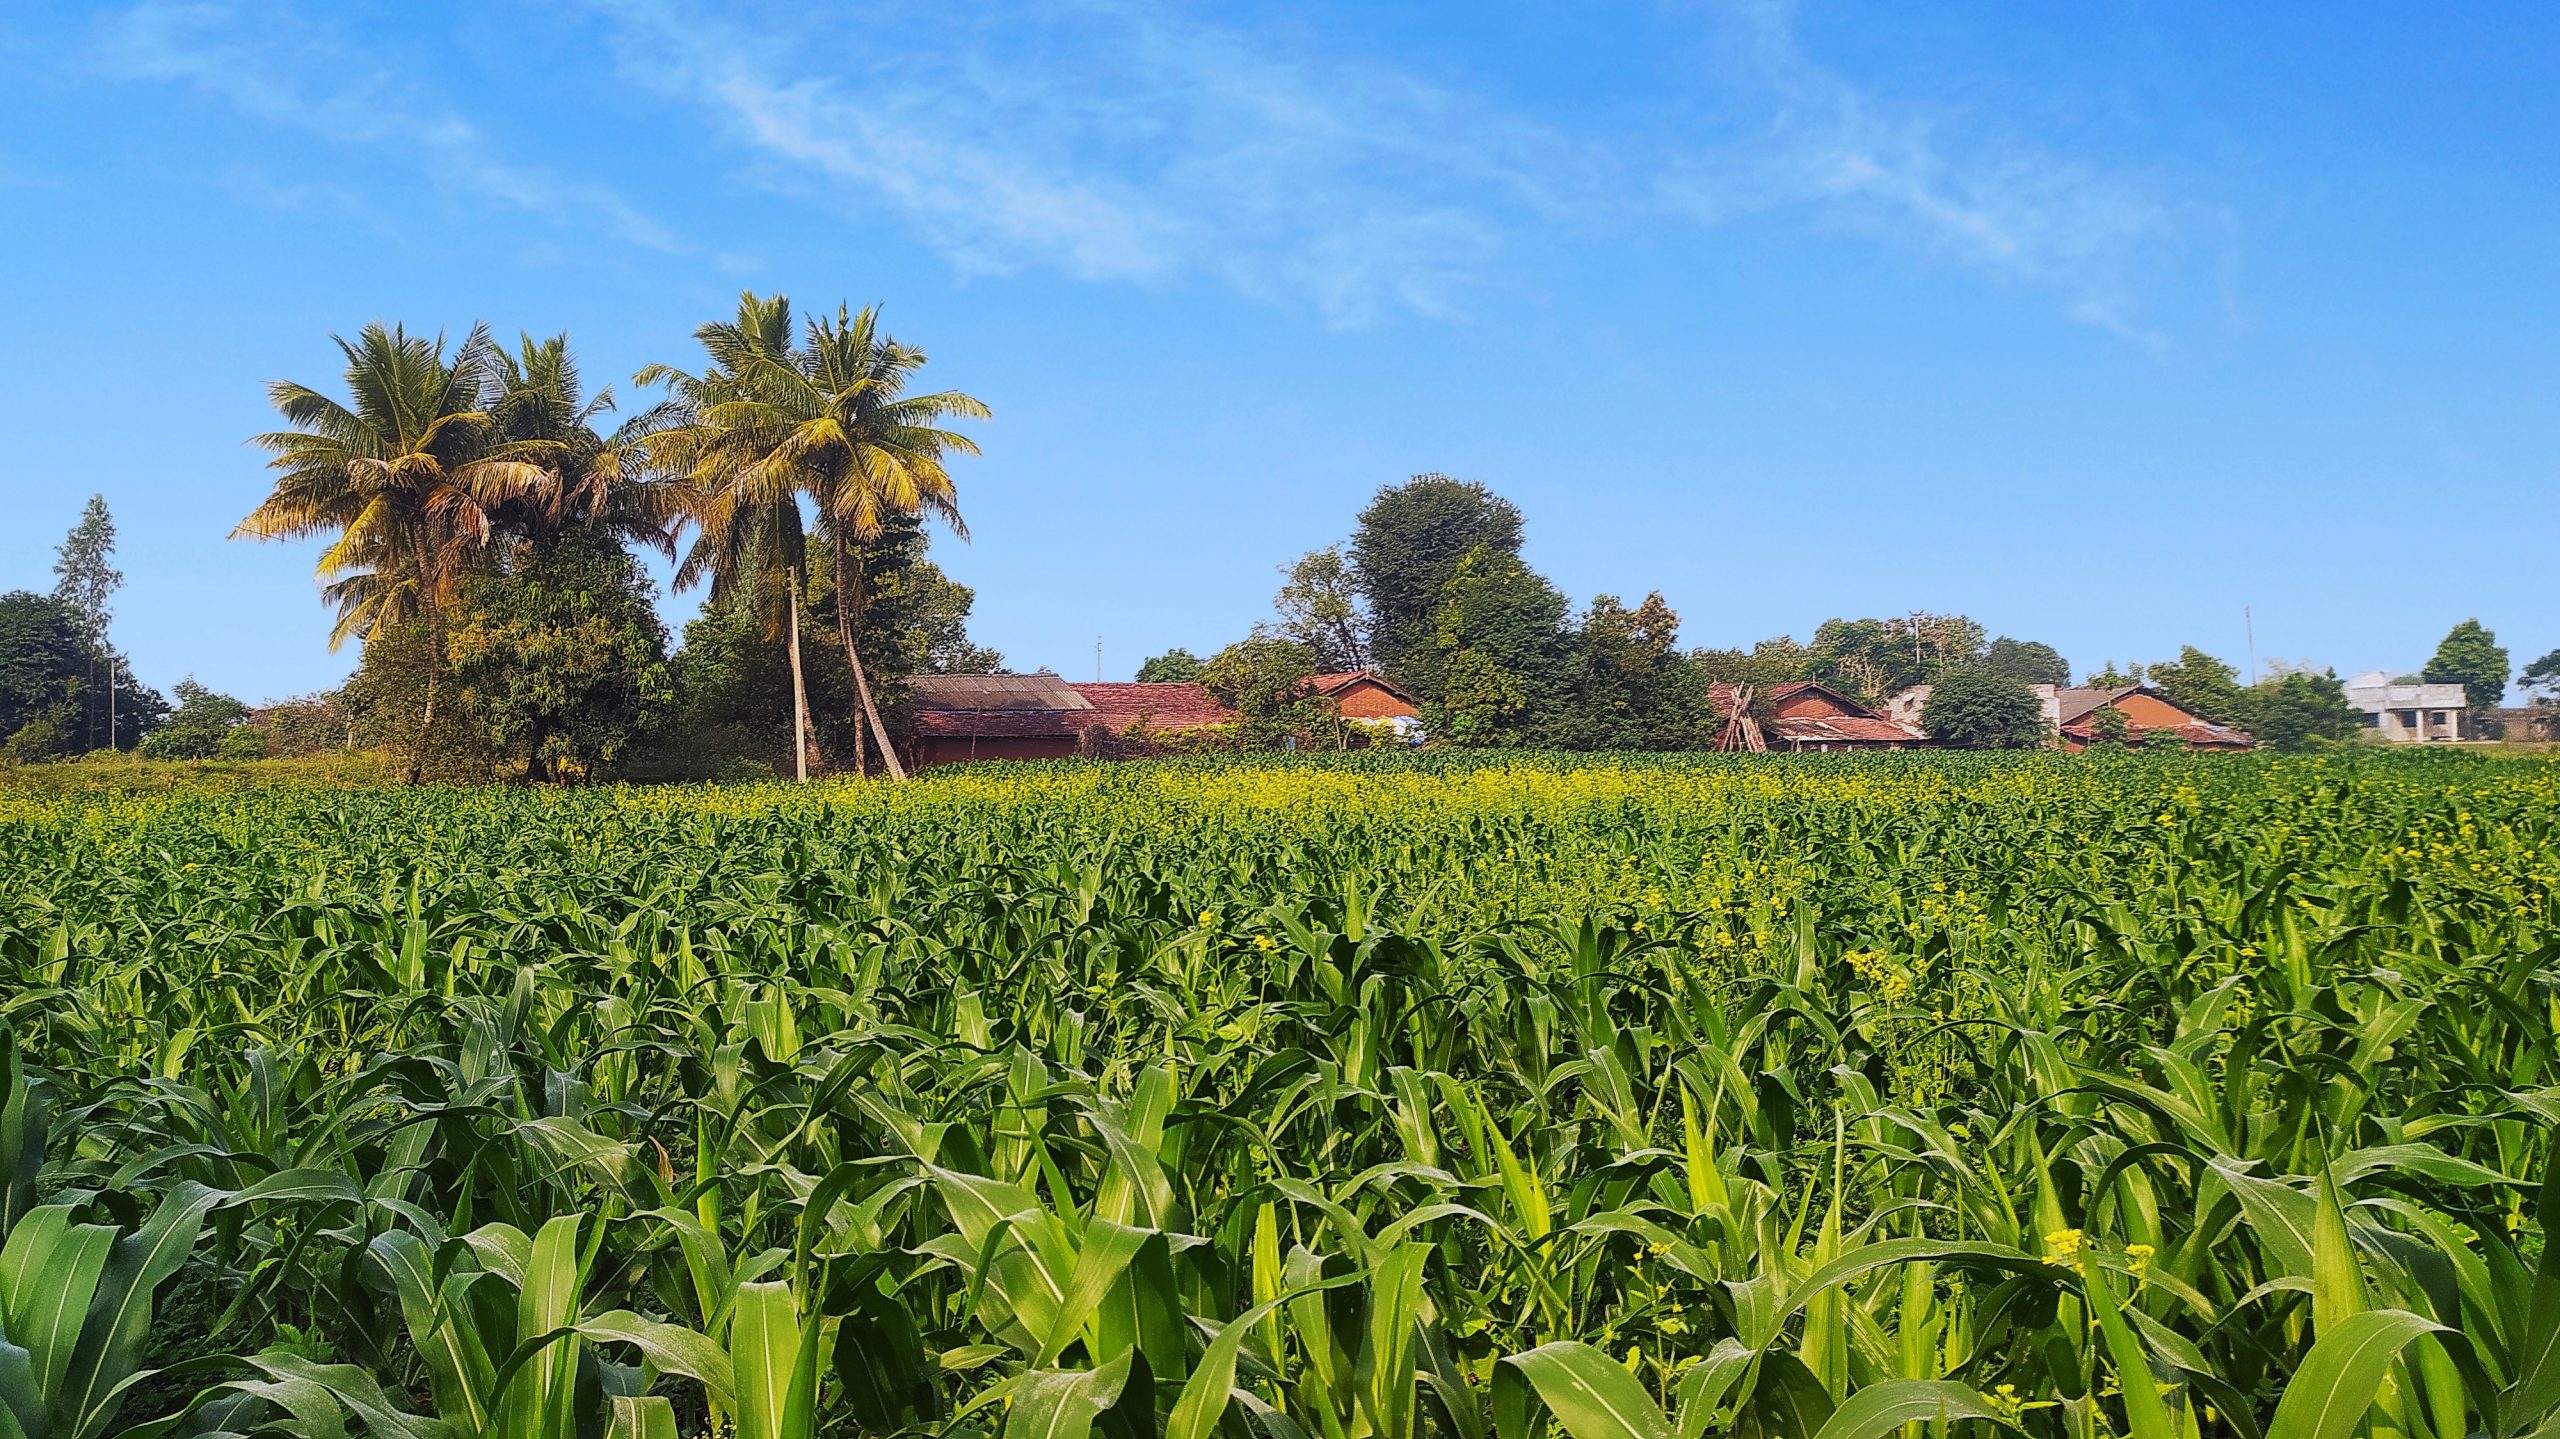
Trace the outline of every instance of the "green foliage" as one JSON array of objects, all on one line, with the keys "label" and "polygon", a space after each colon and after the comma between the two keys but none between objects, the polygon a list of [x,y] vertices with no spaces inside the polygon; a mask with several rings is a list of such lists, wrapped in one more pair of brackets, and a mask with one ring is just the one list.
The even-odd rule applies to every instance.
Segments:
[{"label": "green foliage", "polygon": [[1330,702],[1315,694],[1308,682],[1319,660],[1307,646],[1276,636],[1258,635],[1225,648],[1202,667],[1197,678],[1214,698],[1237,713],[1233,739],[1244,748],[1269,749],[1289,745],[1332,747],[1337,717]]},{"label": "green foliage", "polygon": [[2177,661],[2149,665],[2146,683],[2174,703],[2211,722],[2229,725],[2242,724],[2249,705],[2238,682],[2238,672],[2231,666],[2193,646],[2185,646]]},{"label": "green foliage", "polygon": [[1985,651],[1984,628],[1963,615],[1920,615],[1900,619],[1828,619],[1818,628],[1806,654],[1801,674],[1868,702],[1880,702],[1916,685],[1935,682],[1941,675],[1976,666]]},{"label": "green foliage", "polygon": [[659,726],[673,694],[665,660],[665,636],[652,604],[652,586],[623,548],[595,530],[576,530],[541,551],[528,547],[508,573],[475,578],[466,586],[444,628],[444,656],[455,685],[455,706],[488,741],[499,764],[535,781],[584,778],[607,770]]},{"label": "green foliage", "polygon": [[91,646],[104,647],[111,619],[111,599],[125,578],[112,564],[115,541],[115,526],[102,495],[92,494],[84,508],[82,517],[56,551],[54,599],[72,612]]},{"label": "green foliage", "polygon": [[2495,635],[2474,618],[2457,623],[2447,634],[2421,675],[2427,683],[2455,683],[2463,685],[2471,712],[2482,716],[2502,704],[2509,677],[2510,659],[2508,652],[2496,643]]},{"label": "green foliage", "polygon": [[[165,723],[143,741],[142,754],[153,759],[201,759],[215,756],[232,733],[244,729],[249,707],[235,697],[211,691],[190,678],[182,680],[172,689],[178,704]],[[257,741],[254,750],[244,755],[236,751],[225,758],[255,758],[264,755],[263,741]]]},{"label": "green foliage", "polygon": [[152,730],[169,709],[163,697],[135,682],[123,658],[90,636],[79,613],[60,600],[21,591],[0,594],[0,754],[22,762],[77,754],[92,748],[131,748]]},{"label": "green foliage", "polygon": [[1142,683],[1178,683],[1199,680],[1205,663],[1185,648],[1176,648],[1147,660],[1136,670],[1135,681]]},{"label": "green foliage", "polygon": [[[1428,473],[1380,490],[1361,513],[1349,549],[1350,562],[1368,607],[1371,661],[1395,682],[1428,703],[1442,700],[1451,652],[1441,636],[1449,589],[1471,555],[1478,573],[1517,563],[1523,537],[1520,511],[1481,484]],[[1470,714],[1480,709],[1479,699],[1466,700]],[[1470,689],[1481,689],[1479,677],[1469,679]]]},{"label": "green foliage", "polygon": [[2361,730],[2361,715],[2346,700],[2344,685],[2332,671],[2315,674],[2306,670],[2290,670],[2253,685],[2244,693],[2246,726],[2261,744],[2282,753],[2297,753],[2325,744],[2355,739]]},{"label": "green foliage", "polygon": [[1421,706],[1424,730],[1437,742],[1466,747],[1522,744],[1557,713],[1564,698],[1567,646],[1564,623],[1569,604],[1555,588],[1516,559],[1480,547],[1462,556],[1444,589],[1431,641],[1441,682],[1436,698],[1426,693]]},{"label": "green foliage", "polygon": [[2016,640],[2006,635],[1991,641],[1980,660],[1979,666],[2029,684],[2044,684],[2062,687],[2070,685],[2071,667],[2058,650],[2042,642]]},{"label": "green foliage", "polygon": [[1803,678],[1808,652],[1786,635],[1760,641],[1748,652],[1737,649],[1700,649],[1691,652],[1691,659],[1707,682],[1747,685],[1763,692],[1775,685]]},{"label": "green foliage", "polygon": [[2145,666],[2135,663],[2121,668],[2110,658],[2100,670],[2086,677],[2084,684],[2088,688],[2115,689],[2146,683]]},{"label": "green foliage", "polygon": [[2545,702],[2560,702],[2560,647],[2527,665],[2518,675],[2519,686]]},{"label": "green foliage", "polygon": [[2092,745],[2121,746],[2129,739],[2131,727],[2130,719],[2122,710],[2111,705],[2101,705],[2089,714],[2088,723]]},{"label": "green foliage", "polygon": [[1560,748],[1622,750],[1710,749],[1716,739],[1719,719],[1708,696],[1706,677],[1677,648],[1678,619],[1657,592],[1632,611],[1607,594],[1595,598],[1577,633],[1564,680],[1565,699],[1543,737]]},{"label": "green foliage", "polygon": [[1369,606],[1345,547],[1336,545],[1307,552],[1286,569],[1287,581],[1274,599],[1278,635],[1308,648],[1316,656],[1319,672],[1334,673],[1369,668],[1371,661]]},{"label": "green foliage", "polygon": [[2558,1291],[2550,954],[2560,926],[2560,766],[2355,747],[2320,756],[1885,755],[1554,760],[1395,754],[943,770],[912,786],[0,795],[0,994],[0,1411],[29,1439],[171,1434],[394,1439],[806,1439],[819,1434],[1388,1439],[1885,1439],[1895,1435],[2537,1435],[2560,1419],[2547,1298]]},{"label": "green foliage", "polygon": [[1935,682],[1921,713],[1921,727],[1934,739],[1961,749],[2020,749],[2041,746],[2049,739],[2041,705],[2025,683],[2007,674],[1979,667],[1951,671]]}]

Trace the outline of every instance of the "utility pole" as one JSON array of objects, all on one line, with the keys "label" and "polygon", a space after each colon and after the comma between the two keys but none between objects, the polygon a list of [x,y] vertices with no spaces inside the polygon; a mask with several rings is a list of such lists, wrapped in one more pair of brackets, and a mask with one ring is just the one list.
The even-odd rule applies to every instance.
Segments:
[{"label": "utility pole", "polygon": [[1095,646],[1095,680],[1098,684],[1103,678],[1102,661],[1103,647],[1103,638],[1098,635]]},{"label": "utility pole", "polygon": [[2254,686],[2259,680],[2257,661],[2255,655],[2253,617],[2249,606],[2244,605],[2244,632],[2246,637],[2250,675],[2249,683]]}]

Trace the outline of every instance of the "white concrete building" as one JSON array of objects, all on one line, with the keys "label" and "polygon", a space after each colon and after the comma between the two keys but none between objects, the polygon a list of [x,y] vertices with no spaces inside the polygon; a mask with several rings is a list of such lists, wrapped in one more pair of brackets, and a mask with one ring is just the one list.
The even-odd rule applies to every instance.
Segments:
[{"label": "white concrete building", "polygon": [[2355,676],[2346,683],[2345,692],[2349,703],[2363,713],[2365,727],[2383,740],[2394,743],[2446,743],[2474,738],[2467,712],[2468,700],[2463,686],[2453,683],[2394,683],[2389,672],[2377,670]]}]

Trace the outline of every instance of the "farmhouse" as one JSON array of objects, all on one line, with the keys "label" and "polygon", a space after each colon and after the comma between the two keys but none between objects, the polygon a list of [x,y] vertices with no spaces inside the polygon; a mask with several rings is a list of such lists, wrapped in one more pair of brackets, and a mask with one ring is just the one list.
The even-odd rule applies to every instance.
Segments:
[{"label": "farmhouse", "polygon": [[1398,735],[1409,739],[1419,734],[1421,721],[1416,699],[1375,671],[1365,670],[1315,675],[1310,682],[1315,694],[1332,701],[1338,713],[1348,720],[1392,725]]},{"label": "farmhouse", "polygon": [[[1834,752],[1920,748],[1934,743],[1917,725],[1883,715],[1846,694],[1815,681],[1793,681],[1769,687],[1765,697],[1767,717],[1750,716],[1751,723],[1729,723],[1718,746],[1725,749],[1760,748],[1785,752]],[[1718,711],[1729,717],[1741,716],[1748,708],[1741,687],[1721,682],[1711,686],[1710,696]],[[1765,743],[1756,747],[1749,740],[1756,733]]]},{"label": "farmhouse", "polygon": [[2175,734],[2190,750],[2245,750],[2255,747],[2255,739],[2246,732],[2208,721],[2147,686],[2134,685],[2110,688],[2063,688],[2055,691],[2053,713],[2061,747],[2077,752],[2103,735],[2101,711],[2123,714],[2125,740],[2138,743],[2157,731]]},{"label": "farmhouse", "polygon": [[2344,686],[2348,703],[2362,713],[2364,727],[2388,743],[2445,743],[2474,738],[2468,717],[2468,695],[2459,683],[2395,683],[2388,672],[2376,670],[2356,676]]},{"label": "farmhouse", "polygon": [[908,681],[913,701],[910,748],[913,763],[923,766],[979,759],[1041,759],[1100,753],[1110,738],[1134,728],[1165,735],[1232,723],[1236,716],[1195,683],[1070,683],[1051,675],[927,675]]}]

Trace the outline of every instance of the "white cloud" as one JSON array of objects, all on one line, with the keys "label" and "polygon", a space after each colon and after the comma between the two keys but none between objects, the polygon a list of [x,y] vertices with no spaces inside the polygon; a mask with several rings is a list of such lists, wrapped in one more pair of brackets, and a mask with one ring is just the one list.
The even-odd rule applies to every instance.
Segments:
[{"label": "white cloud", "polygon": [[[1730,67],[1680,93],[1617,95],[1605,123],[1582,111],[1538,116],[1309,39],[1218,23],[1163,0],[1000,0],[960,6],[893,0],[850,6],[787,0],[580,0],[600,21],[623,79],[708,115],[741,145],[756,179],[817,200],[861,226],[892,226],[921,238],[964,274],[1047,269],[1081,280],[1164,285],[1201,277],[1353,327],[1396,313],[1452,315],[1493,278],[1515,239],[1788,218],[1916,249],[2051,297],[2071,317],[2156,346],[2141,317],[2161,259],[2229,222],[2140,175],[2055,152],[2018,133],[1863,88],[1807,56],[1785,0],[1725,0],[1710,7]],[[266,121],[407,158],[436,184],[496,206],[671,253],[696,253],[683,239],[603,185],[500,156],[472,121],[286,11],[196,0],[145,0],[100,25],[94,55],[109,74],[186,85]],[[704,258],[728,272],[752,263],[725,253]]]},{"label": "white cloud", "polygon": [[971,17],[942,7],[758,16],[748,29],[678,0],[591,0],[610,23],[627,73],[651,88],[702,106],[787,173],[819,179],[836,204],[859,215],[894,214],[965,271],[1006,272],[1043,265],[1080,278],[1148,282],[1207,272],[1250,294],[1310,303],[1331,323],[1356,326],[1391,310],[1447,313],[1500,249],[1500,236],[1523,216],[1558,213],[1596,155],[1539,127],[1390,69],[1306,53],[1149,4],[1056,4]]},{"label": "white cloud", "polygon": [[1950,121],[1867,92],[1809,60],[1796,41],[1787,0],[1756,0],[1727,8],[1750,76],[1769,102],[1768,119],[1756,132],[1673,159],[1655,184],[1661,204],[1712,225],[1750,214],[1804,209],[1825,221],[1927,248],[1997,276],[2057,295],[2072,318],[2156,347],[2162,339],[2137,321],[2139,276],[2148,261],[2181,245],[2186,234],[2211,219],[2205,208],[2166,198],[2145,182],[2002,135],[1960,134]]},{"label": "white cloud", "polygon": [[[635,245],[676,254],[690,251],[681,238],[606,187],[502,159],[475,125],[449,108],[420,98],[404,83],[281,6],[242,7],[208,0],[146,0],[99,21],[90,55],[97,69],[114,78],[185,85],[268,124],[299,129],[334,141],[411,155],[431,184],[569,228],[593,228]],[[271,198],[290,207],[323,198],[321,188],[270,187]]]}]

